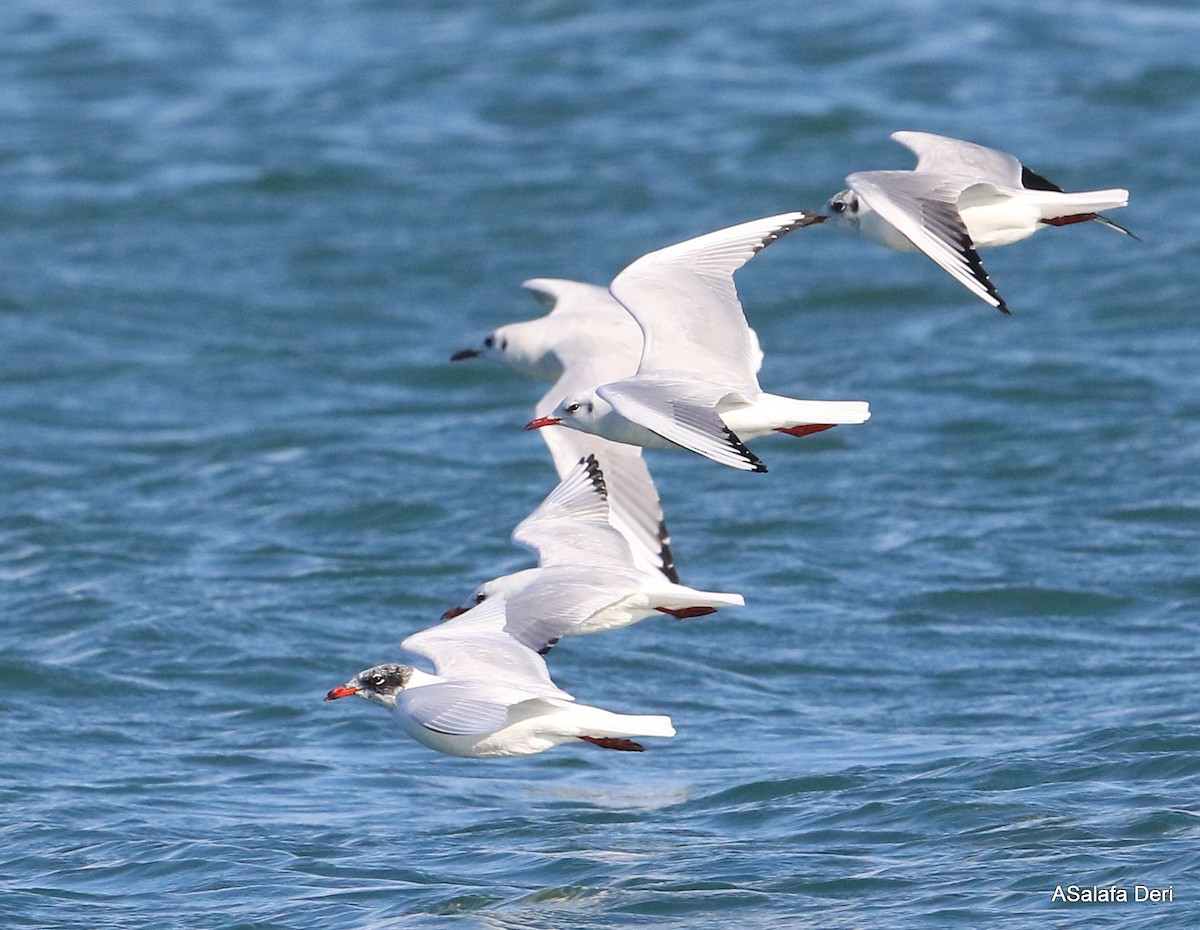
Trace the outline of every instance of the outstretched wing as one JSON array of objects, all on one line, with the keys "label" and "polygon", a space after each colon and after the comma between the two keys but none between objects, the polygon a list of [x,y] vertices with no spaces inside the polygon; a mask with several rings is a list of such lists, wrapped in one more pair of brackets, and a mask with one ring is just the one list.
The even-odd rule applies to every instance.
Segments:
[{"label": "outstretched wing", "polygon": [[910,240],[916,247],[964,286],[986,302],[1006,313],[1008,308],[987,274],[959,213],[959,200],[967,190],[977,199],[987,198],[991,184],[965,184],[959,179],[948,178],[940,180],[909,171],[869,171],[851,174],[846,178],[849,185],[873,210]]},{"label": "outstretched wing", "polygon": [[757,371],[761,356],[748,326],[733,282],[733,274],[758,252],[787,233],[814,220],[814,216],[800,211],[760,219],[717,231],[646,254],[627,266],[612,282],[611,292],[629,311],[643,331],[644,344],[638,371],[640,376],[659,371],[682,371],[703,373],[705,377],[752,396],[759,393]]},{"label": "outstretched wing", "polygon": [[633,559],[628,543],[609,521],[610,513],[606,478],[594,454],[579,460],[535,510],[517,525],[512,534],[513,541],[533,551],[542,567],[586,561],[608,562],[624,566],[632,565]]},{"label": "outstretched wing", "polygon": [[891,134],[891,138],[913,151],[918,159],[916,170],[923,173],[956,175],[979,181],[986,181],[1015,190],[1021,190],[1023,169],[1019,159],[1009,154],[974,143],[932,133],[915,131],[898,131]]},{"label": "outstretched wing", "polygon": [[[560,476],[564,476],[582,458],[592,455],[600,462],[608,494],[609,523],[624,536],[635,564],[644,570],[661,573],[674,583],[679,581],[659,494],[640,447],[615,442],[573,429],[543,429],[538,431],[545,441]],[[539,404],[539,415],[546,415],[553,406],[543,411]]]},{"label": "outstretched wing", "polygon": [[722,386],[701,382],[639,377],[603,386],[597,391],[621,416],[648,429],[670,442],[726,465],[743,470],[766,472],[766,467],[725,424],[716,411],[717,406],[732,393]]},{"label": "outstretched wing", "polygon": [[456,681],[439,683],[405,690],[396,698],[399,708],[427,729],[449,735],[477,735],[493,733],[507,725],[515,718],[526,716],[533,706],[547,710],[554,704],[542,698],[533,698],[520,690],[478,681]]},{"label": "outstretched wing", "polygon": [[[523,285],[553,310],[548,319],[557,319],[549,340],[563,371],[534,408],[538,416],[548,415],[564,397],[587,391],[599,385],[629,377],[636,372],[643,345],[641,330],[627,310],[607,289],[569,280],[541,278],[528,280]],[[621,444],[575,430],[540,430],[561,479],[584,457],[595,454],[604,472],[609,496],[609,522],[627,539],[634,561],[645,570],[660,572],[673,582],[678,580],[659,494],[638,447]]]},{"label": "outstretched wing", "polygon": [[431,660],[438,676],[450,680],[482,680],[517,688],[528,694],[571,700],[571,696],[552,683],[543,658],[534,650],[523,644],[505,630],[508,620],[506,599],[498,596],[488,599],[460,616],[411,635],[403,641],[402,648]]},{"label": "outstretched wing", "polygon": [[[582,624],[601,611],[619,604],[629,596],[628,580],[617,574],[610,579],[598,578],[587,568],[562,566],[542,573],[538,579],[508,599],[506,633],[531,650],[544,656],[564,635],[571,635]],[[632,623],[634,618],[630,616],[626,620]]]},{"label": "outstretched wing", "polygon": [[612,307],[613,301],[606,288],[599,286],[567,279],[547,278],[535,278],[524,281],[521,286],[532,293],[540,304],[551,309],[549,316],[558,317],[576,315],[592,320],[620,316],[615,311],[621,309]]},{"label": "outstretched wing", "polygon": [[498,700],[476,682],[466,681],[456,682],[452,681],[403,690],[397,697],[397,704],[402,711],[429,730],[450,735],[474,735],[495,732],[504,726],[508,713],[508,705]]}]

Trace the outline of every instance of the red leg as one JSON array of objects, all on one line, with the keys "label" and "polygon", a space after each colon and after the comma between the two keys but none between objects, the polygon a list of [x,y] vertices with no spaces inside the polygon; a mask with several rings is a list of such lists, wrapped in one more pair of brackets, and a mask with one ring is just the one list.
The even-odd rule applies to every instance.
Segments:
[{"label": "red leg", "polygon": [[656,608],[659,611],[671,615],[678,619],[688,619],[716,613],[716,608],[709,606],[695,606],[676,609],[662,607]]},{"label": "red leg", "polygon": [[1064,226],[1099,219],[1098,213],[1086,213],[1077,215],[1057,217],[1042,220],[1041,222],[1047,225],[1056,226]]},{"label": "red leg", "polygon": [[601,748],[620,751],[643,752],[645,748],[640,744],[628,739],[618,738],[582,736],[578,738]]},{"label": "red leg", "polygon": [[809,424],[786,428],[779,428],[774,431],[788,434],[797,437],[801,437],[833,428],[838,424]]}]

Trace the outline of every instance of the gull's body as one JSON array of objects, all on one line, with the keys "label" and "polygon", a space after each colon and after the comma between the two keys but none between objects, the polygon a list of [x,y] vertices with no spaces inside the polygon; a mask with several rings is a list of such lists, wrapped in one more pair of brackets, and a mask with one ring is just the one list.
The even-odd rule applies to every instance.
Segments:
[{"label": "gull's body", "polygon": [[[488,335],[478,347],[456,352],[453,359],[482,358],[495,360],[530,378],[555,382],[535,406],[535,416],[547,415],[562,397],[586,387],[626,377],[635,373],[642,348],[642,331],[621,304],[604,288],[565,279],[530,279],[523,284],[552,310],[541,318],[501,326]],[[611,523],[627,538],[637,565],[679,582],[659,495],[639,449],[582,433],[562,430],[542,433],[560,479],[583,457],[594,453],[602,458],[608,491]]]},{"label": "gull's body", "polygon": [[581,459],[544,501],[513,530],[512,541],[537,554],[539,565],[486,582],[475,593],[472,604],[447,610],[443,620],[462,615],[478,604],[499,595],[525,616],[527,628],[561,628],[561,635],[580,635],[620,628],[661,612],[682,618],[711,614],[720,607],[745,605],[744,598],[737,594],[699,590],[670,581],[658,572],[647,571],[636,566],[627,540],[609,522],[606,477],[594,455]]},{"label": "gull's body", "polygon": [[407,665],[387,664],[365,669],[344,684],[328,691],[326,701],[356,695],[394,712],[406,733],[419,743],[442,753],[475,758],[529,755],[542,752],[561,744],[580,740],[609,749],[640,752],[643,747],[629,738],[645,736],[670,737],[675,732],[668,717],[619,714],[575,702],[574,697],[554,684],[539,651],[529,646],[544,634],[556,639],[563,631],[553,625],[541,631],[531,628],[516,606],[497,596],[456,618],[407,637],[401,647],[433,662],[434,674]]},{"label": "gull's body", "polygon": [[803,435],[841,424],[862,423],[870,416],[865,402],[798,400],[761,391],[757,377],[761,354],[738,299],[732,275],[756,253],[790,231],[816,221],[811,213],[796,212],[761,219],[720,230],[644,255],[624,269],[612,282],[611,293],[629,312],[643,332],[643,346],[636,373],[619,381],[601,382],[566,396],[551,413],[531,421],[530,427],[562,425],[619,442],[644,447],[682,447],[726,465],[745,470],[766,471],[765,467],[746,447],[743,441],[775,431]]},{"label": "gull's body", "polygon": [[1128,191],[1119,188],[1070,194],[1022,165],[1013,155],[968,142],[926,132],[900,131],[890,136],[916,154],[919,162],[914,170],[856,172],[846,177],[847,189],[831,198],[823,214],[830,223],[855,231],[898,251],[921,251],[979,298],[1007,313],[1007,307],[983,267],[977,249],[1008,245],[1028,237],[1046,226],[1059,226],[1094,220],[1131,236],[1129,232],[1101,215],[1100,211],[1124,207],[1128,202]]}]

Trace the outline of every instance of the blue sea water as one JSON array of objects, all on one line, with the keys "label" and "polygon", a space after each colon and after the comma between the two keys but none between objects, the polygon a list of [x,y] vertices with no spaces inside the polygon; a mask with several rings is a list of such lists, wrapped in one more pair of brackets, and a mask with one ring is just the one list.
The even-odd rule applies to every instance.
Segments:
[{"label": "blue sea water", "polygon": [[[1200,13],[1191,2],[679,2],[342,0],[328,3],[11,0],[0,8],[0,728],[0,924],[16,928],[535,928],[1194,927],[1200,924],[1200,344],[1195,295],[1200,287]],[[562,644],[550,657],[555,680],[584,700],[625,712],[671,714],[679,733],[638,755],[569,747],[526,760],[483,762],[438,756],[407,740],[384,714],[359,702],[322,703],[324,692],[366,665],[399,657],[398,643],[488,578],[528,562],[507,537],[555,481],[541,440],[520,429],[542,387],[447,357],[496,325],[542,312],[518,285],[534,275],[604,282],[640,253],[726,224],[824,202],[850,170],[911,165],[888,133],[904,128],[942,132],[1005,148],[1068,189],[1127,186],[1132,202],[1118,217],[1142,243],[1087,223],[984,255],[1014,314],[1002,318],[928,262],[818,227],[790,235],[740,272],[739,289],[768,354],[761,381],[777,393],[870,400],[869,424],[755,446],[772,471],[750,476],[686,454],[650,453],[686,582],[745,594],[748,606],[691,622],[659,621]],[[1125,889],[1128,904],[1063,903],[1053,893],[1068,885]],[[1135,903],[1136,885],[1173,889],[1171,903]]]}]

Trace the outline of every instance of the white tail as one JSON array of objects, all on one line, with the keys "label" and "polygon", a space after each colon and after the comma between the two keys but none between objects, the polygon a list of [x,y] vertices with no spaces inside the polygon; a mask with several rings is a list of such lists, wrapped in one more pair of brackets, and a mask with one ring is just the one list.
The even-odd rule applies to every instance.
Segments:
[{"label": "white tail", "polygon": [[650,592],[651,599],[662,607],[680,609],[696,606],[722,607],[745,606],[745,600],[742,595],[734,593],[703,591],[680,585],[667,585]]},{"label": "white tail", "polygon": [[624,730],[619,735],[666,737],[673,737],[676,733],[669,716],[665,716],[635,715],[612,715],[618,718]]},{"label": "white tail", "polygon": [[1071,193],[1045,192],[1043,196],[1038,198],[1038,206],[1042,213],[1043,219],[1051,219],[1064,216],[1099,212],[1112,209],[1127,207],[1129,195],[1126,189],[1110,189],[1108,190]]},{"label": "white tail", "polygon": [[578,728],[579,735],[622,738],[643,736],[656,737],[672,737],[676,732],[669,717],[658,715],[628,715],[615,713],[591,706],[577,704],[570,708],[571,725]]},{"label": "white tail", "polygon": [[764,393],[756,398],[754,404],[749,406],[731,406],[726,409],[717,408],[721,418],[732,431],[745,441],[771,432],[809,425],[825,425],[861,424],[870,418],[869,404],[864,401],[836,401],[802,400]]}]

